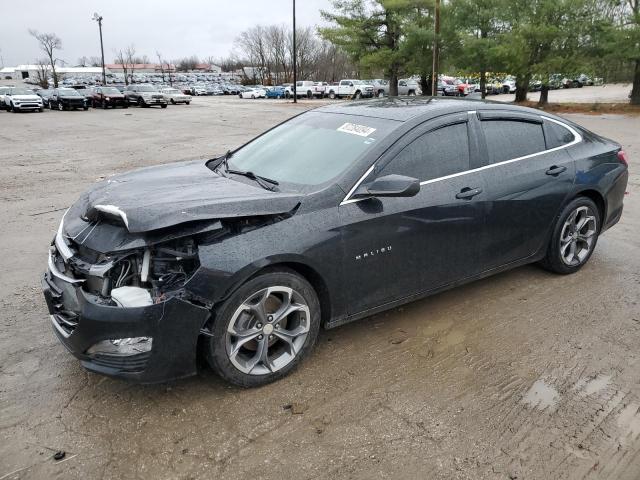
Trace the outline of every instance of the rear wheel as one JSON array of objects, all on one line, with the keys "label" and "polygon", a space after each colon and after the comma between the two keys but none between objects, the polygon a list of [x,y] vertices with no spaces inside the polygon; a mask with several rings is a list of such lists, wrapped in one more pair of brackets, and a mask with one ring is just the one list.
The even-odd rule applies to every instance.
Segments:
[{"label": "rear wheel", "polygon": [[320,325],[320,307],[316,293],[306,280],[291,270],[283,269],[264,273],[248,281],[215,311],[215,319],[211,328],[212,334],[206,346],[206,357],[213,370],[229,382],[245,387],[254,387],[269,383],[285,376],[308,355],[316,341]]},{"label": "rear wheel", "polygon": [[601,224],[600,214],[597,206],[592,200],[586,197],[577,197],[566,206],[558,218],[551,237],[546,256],[541,263],[544,268],[559,274],[568,274],[576,272],[585,265],[593,253],[597,243]]}]

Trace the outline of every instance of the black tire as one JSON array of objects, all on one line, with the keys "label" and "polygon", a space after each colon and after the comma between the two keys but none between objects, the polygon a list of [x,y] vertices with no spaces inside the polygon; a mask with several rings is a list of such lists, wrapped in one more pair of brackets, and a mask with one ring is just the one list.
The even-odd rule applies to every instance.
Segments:
[{"label": "black tire", "polygon": [[106,110],[108,107],[108,105],[106,101],[104,100],[102,100],[101,107]]},{"label": "black tire", "polygon": [[146,105],[144,101],[140,96],[137,101],[138,106],[141,107],[146,107]]},{"label": "black tire", "polygon": [[190,101],[186,101],[185,103],[186,105],[190,105]]},{"label": "black tire", "polygon": [[[574,273],[581,269],[588,261],[596,248],[597,242],[601,227],[601,216],[597,205],[589,198],[580,195],[568,203],[557,218],[556,222],[554,226],[545,257],[540,263],[542,267],[552,272],[565,275]],[[585,257],[574,265],[570,265],[562,258],[561,251],[562,244],[561,239],[565,225],[572,213],[581,208],[586,208],[589,215],[593,216],[595,220],[594,233],[592,234],[593,240]]]},{"label": "black tire", "polygon": [[172,105],[175,105],[175,103],[174,99],[171,99],[170,101]]},{"label": "black tire", "polygon": [[312,99],[313,97],[313,93],[311,91],[307,91],[306,97],[308,98],[306,99]]},{"label": "black tire", "polygon": [[[255,387],[267,384],[282,378],[292,371],[309,353],[313,348],[317,339],[321,321],[319,300],[312,286],[303,278],[293,271],[288,269],[273,269],[265,272],[253,278],[237,289],[225,302],[215,309],[213,323],[211,327],[213,337],[208,337],[204,347],[206,359],[211,367],[219,376],[233,384],[243,387]],[[244,373],[232,363],[227,352],[227,327],[238,307],[253,295],[263,289],[275,286],[288,287],[299,293],[308,306],[310,315],[308,320],[309,328],[307,335],[294,357],[285,365],[275,372],[260,374],[254,374]]]},{"label": "black tire", "polygon": [[354,95],[354,99],[358,100],[362,98],[362,95],[360,91],[356,91]]},{"label": "black tire", "polygon": [[41,106],[38,110],[39,112],[43,112],[44,110],[43,106],[42,108]]},{"label": "black tire", "polygon": [[167,109],[167,104],[161,104],[161,108],[165,109],[166,107]]},{"label": "black tire", "polygon": [[336,95],[334,91],[330,91],[329,94],[329,98],[333,100],[334,99],[336,98]]},{"label": "black tire", "polygon": [[128,102],[127,104],[126,102],[123,106],[123,108],[127,109],[128,108],[129,108]]},{"label": "black tire", "polygon": [[83,109],[85,111],[87,111],[89,107],[88,106],[84,106]]},{"label": "black tire", "polygon": [[18,113],[18,109],[12,104],[14,103],[11,103],[11,111],[14,113]]}]

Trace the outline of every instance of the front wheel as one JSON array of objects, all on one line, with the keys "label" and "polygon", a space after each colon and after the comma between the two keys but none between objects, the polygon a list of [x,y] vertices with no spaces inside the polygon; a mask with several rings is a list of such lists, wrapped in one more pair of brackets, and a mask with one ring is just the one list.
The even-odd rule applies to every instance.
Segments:
[{"label": "front wheel", "polygon": [[595,249],[600,229],[600,214],[598,208],[592,200],[586,197],[577,197],[566,206],[556,221],[545,258],[540,262],[544,268],[559,274],[570,274],[576,272],[586,264]]},{"label": "front wheel", "polygon": [[329,94],[329,98],[333,100],[334,99],[336,98],[336,95],[334,91],[330,91]]},{"label": "front wheel", "polygon": [[292,270],[282,269],[264,273],[250,280],[233,293],[215,312],[211,336],[205,346],[207,360],[214,371],[227,381],[243,387],[255,387],[269,383],[284,377],[310,353],[316,341],[320,325],[320,305],[315,291],[307,281]]},{"label": "front wheel", "polygon": [[358,100],[362,98],[362,95],[360,91],[357,91],[354,96],[354,99]]},{"label": "front wheel", "polygon": [[166,107],[167,109],[167,104],[161,104],[161,108],[165,109]]},{"label": "front wheel", "polygon": [[58,104],[58,109],[59,111],[63,111],[65,109],[63,104],[60,101]]}]

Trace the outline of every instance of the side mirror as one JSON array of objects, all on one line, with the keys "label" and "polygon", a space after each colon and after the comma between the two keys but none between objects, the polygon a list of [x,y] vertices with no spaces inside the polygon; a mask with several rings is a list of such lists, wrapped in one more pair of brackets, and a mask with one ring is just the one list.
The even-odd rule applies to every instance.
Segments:
[{"label": "side mirror", "polygon": [[355,85],[352,83],[350,83],[349,86],[352,87]]},{"label": "side mirror", "polygon": [[373,182],[360,186],[353,195],[354,198],[375,197],[411,197],[416,195],[420,189],[420,183],[418,179],[401,175],[392,174],[376,178]]}]

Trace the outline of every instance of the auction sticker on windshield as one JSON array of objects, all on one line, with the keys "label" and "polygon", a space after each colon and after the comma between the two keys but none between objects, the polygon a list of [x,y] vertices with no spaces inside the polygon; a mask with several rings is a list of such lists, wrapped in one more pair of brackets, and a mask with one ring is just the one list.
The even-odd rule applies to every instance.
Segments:
[{"label": "auction sticker on windshield", "polygon": [[345,123],[336,130],[339,131],[364,137],[368,136],[377,129],[371,127],[350,123]]}]

